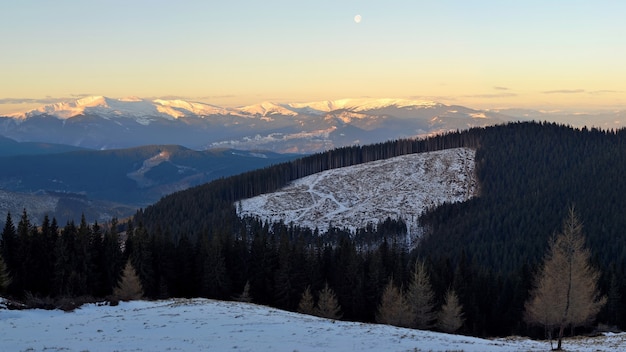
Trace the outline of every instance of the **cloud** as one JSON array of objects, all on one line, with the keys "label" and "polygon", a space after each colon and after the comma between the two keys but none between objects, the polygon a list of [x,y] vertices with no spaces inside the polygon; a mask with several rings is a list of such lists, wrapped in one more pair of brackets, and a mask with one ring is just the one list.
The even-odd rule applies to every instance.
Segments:
[{"label": "cloud", "polygon": [[587,92],[592,95],[607,94],[618,93],[622,93],[622,91],[610,90],[595,90],[597,91],[593,91]]},{"label": "cloud", "polygon": [[409,96],[408,99],[415,100],[420,100],[439,101],[454,101],[458,100],[458,97],[452,96]]},{"label": "cloud", "polygon": [[232,95],[232,94],[230,95],[221,95],[205,96],[197,97],[197,99],[219,99],[230,98],[234,98],[238,96],[236,95]]},{"label": "cloud", "polygon": [[196,98],[194,98],[185,96],[169,95],[165,95],[161,96],[157,96],[147,97],[143,99],[150,100],[192,100]]},{"label": "cloud", "polygon": [[508,87],[496,86],[494,86],[493,89],[496,90],[501,90],[505,91],[510,90]]},{"label": "cloud", "polygon": [[69,97],[57,97],[47,96],[43,98],[0,98],[0,105],[13,104],[39,104],[44,105],[57,103],[71,101],[90,96],[94,94],[81,93],[79,94],[70,94]]},{"label": "cloud", "polygon": [[566,89],[562,89],[564,90],[558,90],[544,91],[541,93],[546,94],[574,94],[585,93],[585,90],[583,89],[570,89],[572,90]]},{"label": "cloud", "polygon": [[494,94],[486,94],[466,95],[462,97],[467,98],[485,98],[489,99],[496,98],[500,98],[513,97],[518,96],[518,94],[512,93],[496,93]]},{"label": "cloud", "polygon": [[32,98],[0,98],[0,105],[9,104],[50,104],[59,102],[67,100],[67,98],[63,99],[64,98],[57,98],[48,97],[44,98],[36,98],[38,99]]}]

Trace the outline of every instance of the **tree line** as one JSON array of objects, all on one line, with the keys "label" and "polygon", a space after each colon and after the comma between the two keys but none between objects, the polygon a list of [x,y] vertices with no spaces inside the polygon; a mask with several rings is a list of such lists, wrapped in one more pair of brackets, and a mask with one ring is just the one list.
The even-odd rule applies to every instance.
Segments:
[{"label": "tree line", "polygon": [[[377,248],[359,249],[350,232],[336,228],[323,235],[314,235],[312,230],[282,223],[270,224],[252,218],[240,219],[238,233],[224,232],[211,237],[201,236],[194,241],[184,237],[176,241],[164,234],[149,234],[144,226],[131,221],[120,225],[115,221],[105,226],[87,224],[83,218],[78,226],[70,221],[61,229],[54,219],[45,218],[41,226],[32,225],[25,210],[15,227],[10,213],[7,217],[0,244],[4,267],[0,265],[0,277],[6,278],[0,283],[9,297],[31,303],[49,302],[41,308],[55,308],[56,301],[70,297],[87,297],[92,300],[113,297],[145,297],[153,299],[175,297],[203,297],[248,301],[330,318],[385,323],[432,329],[437,318],[435,308],[442,304],[446,307],[450,298],[440,304],[430,283],[425,263],[412,265],[409,252],[397,239],[407,233],[396,233],[391,230],[402,226],[389,219],[378,228],[370,226],[368,231],[373,231],[384,240]],[[391,317],[389,304],[396,303],[393,297],[394,281],[403,286],[404,282],[411,287],[411,303],[425,299],[422,310],[409,310],[412,316],[401,323]],[[440,325],[444,331],[456,331],[461,325]]]},{"label": "tree line", "polygon": [[[333,236],[313,236],[311,230],[281,223],[270,224],[251,218],[242,219],[239,234],[225,233],[212,238],[202,237],[197,244],[183,238],[176,243],[164,236],[149,236],[144,227],[127,222],[124,233],[119,233],[115,221],[102,232],[99,224],[87,225],[83,219],[78,227],[70,222],[61,230],[46,218],[40,228],[31,225],[24,211],[16,230],[9,213],[2,235],[2,258],[8,258],[7,262],[0,260],[0,288],[8,289],[10,295],[32,302],[55,302],[51,297],[89,296],[122,299],[182,297],[204,297],[254,302],[332,319],[348,319],[422,329],[435,329],[446,332],[471,332],[471,326],[477,324],[476,307],[464,307],[460,296],[489,283],[481,280],[477,285],[467,279],[476,275],[463,262],[455,268],[438,267],[411,254],[397,239],[406,233],[389,233],[395,220],[389,219],[375,231],[383,240],[379,246],[359,247],[352,233],[332,228]],[[561,233],[550,242],[550,249],[529,293],[523,293],[526,323],[543,326],[550,334],[556,329],[559,350],[565,327],[583,326],[591,322],[608,300],[596,288],[600,273],[591,264],[589,251],[585,248],[582,226],[571,208]],[[492,312],[478,311],[490,323],[506,308],[493,301]],[[54,250],[43,250],[47,244]]]}]

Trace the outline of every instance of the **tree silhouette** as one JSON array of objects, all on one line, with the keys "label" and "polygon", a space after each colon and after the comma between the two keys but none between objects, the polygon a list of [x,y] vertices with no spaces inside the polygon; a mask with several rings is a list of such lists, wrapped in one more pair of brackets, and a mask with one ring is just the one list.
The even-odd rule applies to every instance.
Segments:
[{"label": "tree silhouette", "polygon": [[8,286],[11,282],[11,278],[8,272],[8,270],[3,258],[1,254],[0,257],[0,294],[4,294],[7,290]]},{"label": "tree silhouette", "polygon": [[573,208],[570,207],[568,215],[563,224],[562,231],[552,239],[542,267],[537,277],[529,299],[525,305],[525,319],[528,323],[544,326],[552,337],[552,330],[557,329],[558,333],[557,337],[558,341],[557,350],[561,349],[564,328],[581,326],[591,322],[607,300],[604,296],[600,297],[597,286],[600,273],[590,265],[590,252],[585,247],[585,241],[582,231],[582,226],[577,217]]}]

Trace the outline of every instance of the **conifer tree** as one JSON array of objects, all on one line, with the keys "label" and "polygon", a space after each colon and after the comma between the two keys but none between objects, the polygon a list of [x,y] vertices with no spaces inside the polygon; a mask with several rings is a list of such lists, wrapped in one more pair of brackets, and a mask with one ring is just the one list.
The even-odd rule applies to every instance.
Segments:
[{"label": "conifer tree", "polygon": [[133,228],[129,227],[127,231],[126,251],[131,259],[132,265],[135,270],[141,279],[142,284],[146,294],[152,297],[155,292],[153,284],[154,284],[155,280],[153,264],[153,256],[152,249],[150,245],[150,238],[146,230],[140,222],[139,227]]},{"label": "conifer tree", "polygon": [[597,287],[600,274],[590,263],[590,252],[585,247],[582,225],[575,214],[574,209],[570,208],[567,217],[564,221],[562,231],[551,240],[543,265],[537,277],[529,299],[525,305],[525,319],[528,323],[544,326],[550,333],[556,328],[558,341],[557,350],[561,350],[563,333],[566,327],[576,327],[590,323],[607,301],[606,297],[600,295]]},{"label": "conifer tree", "polygon": [[30,279],[28,272],[33,260],[30,254],[31,240],[31,232],[33,228],[30,222],[26,209],[24,209],[19,222],[18,222],[15,240],[16,240],[15,246],[12,252],[13,264],[9,267],[13,276],[12,289],[17,295],[22,295],[27,287],[29,290]]},{"label": "conifer tree", "polygon": [[438,315],[437,326],[441,331],[448,333],[453,333],[460,329],[464,322],[462,307],[459,302],[457,294],[453,289],[449,289],[446,294],[444,303]]},{"label": "conifer tree", "polygon": [[436,314],[434,310],[434,294],[426,268],[424,263],[416,261],[407,293],[407,302],[413,314],[413,320],[411,326],[418,329],[428,329],[433,327],[434,322],[436,319]]},{"label": "conifer tree", "polygon": [[52,284],[53,293],[61,296],[66,295],[71,296],[73,292],[70,284],[72,273],[74,269],[73,261],[75,248],[74,244],[76,233],[76,228],[73,222],[68,222],[61,231],[61,234],[55,243],[54,254],[55,261],[54,264],[54,272]]},{"label": "conifer tree", "polygon": [[128,301],[131,300],[137,300],[143,298],[143,290],[141,282],[129,258],[129,260],[126,263],[119,282],[118,286],[114,289],[113,293],[113,297],[118,300]]},{"label": "conifer tree", "polygon": [[14,224],[12,220],[11,214],[12,213],[8,212],[6,218],[4,227],[1,236],[0,245],[2,250],[2,254],[6,261],[7,264],[11,269],[14,263],[12,259],[15,257],[16,252],[17,240],[17,236]]},{"label": "conifer tree", "polygon": [[108,229],[104,234],[102,241],[102,252],[99,265],[101,268],[101,280],[102,294],[105,295],[110,294],[117,283],[118,279],[118,275],[124,264],[123,255],[121,247],[121,243],[117,229],[117,219],[113,218]]},{"label": "conifer tree", "polygon": [[92,234],[91,226],[87,222],[84,213],[81,217],[81,221],[74,235],[72,254],[72,271],[70,277],[71,295],[85,295],[90,293],[89,280],[93,273],[92,260],[90,250],[90,242]]},{"label": "conifer tree", "polygon": [[324,289],[320,290],[318,302],[315,310],[316,314],[315,315],[326,318],[331,319],[339,319],[342,317],[341,308],[334,292],[328,285],[326,282]]},{"label": "conifer tree", "polygon": [[200,279],[202,294],[212,298],[216,298],[221,299],[230,296],[231,286],[225,259],[222,250],[222,245],[219,237],[215,234],[212,239],[205,238],[201,240],[201,275]]},{"label": "conifer tree", "polygon": [[11,278],[8,271],[7,267],[1,254],[0,257],[0,294],[5,294],[7,290],[8,286],[11,282]]},{"label": "conifer tree", "polygon": [[381,298],[381,302],[376,313],[376,322],[383,324],[394,325],[394,326],[409,327],[413,319],[413,315],[404,295],[401,288],[396,287],[394,284],[393,279],[390,279],[384,290]]},{"label": "conifer tree", "polygon": [[315,305],[313,296],[311,293],[310,286],[307,286],[301,297],[298,307],[297,311],[300,313],[304,314],[313,315],[315,314]]}]

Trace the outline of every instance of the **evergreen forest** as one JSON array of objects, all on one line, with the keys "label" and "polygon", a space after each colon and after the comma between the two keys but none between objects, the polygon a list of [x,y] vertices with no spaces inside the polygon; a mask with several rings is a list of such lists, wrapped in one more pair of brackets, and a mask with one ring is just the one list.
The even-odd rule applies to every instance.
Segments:
[{"label": "evergreen forest", "polygon": [[[341,148],[207,183],[166,197],[126,221],[89,225],[85,220],[59,225],[55,219],[45,219],[42,224],[31,224],[26,209],[18,220],[8,214],[2,233],[1,252],[10,281],[5,293],[17,300],[54,301],[49,297],[109,297],[118,283],[125,263],[129,260],[140,279],[144,294],[147,298],[202,297],[245,300],[295,311],[304,295],[332,289],[341,308],[341,319],[369,322],[375,321],[384,290],[392,280],[396,287],[410,287],[413,269],[419,261],[427,269],[437,308],[445,304],[449,292],[453,289],[464,312],[461,333],[477,336],[502,336],[519,333],[542,337],[544,331],[523,322],[524,305],[551,238],[560,228],[569,209],[575,208],[591,255],[591,262],[600,274],[599,289],[608,299],[594,322],[625,329],[626,319],[626,130],[577,129],[552,123],[524,122],[454,132],[417,140],[398,140],[372,145]],[[390,220],[352,232],[334,227],[325,233],[285,223],[268,223],[252,218],[238,218],[236,208],[238,200],[276,190],[293,180],[321,171],[402,155],[466,146],[476,150],[476,171],[480,186],[479,194],[466,202],[442,205],[426,211],[419,220],[426,231],[419,243],[411,248],[402,241],[407,230],[402,220]]]}]

